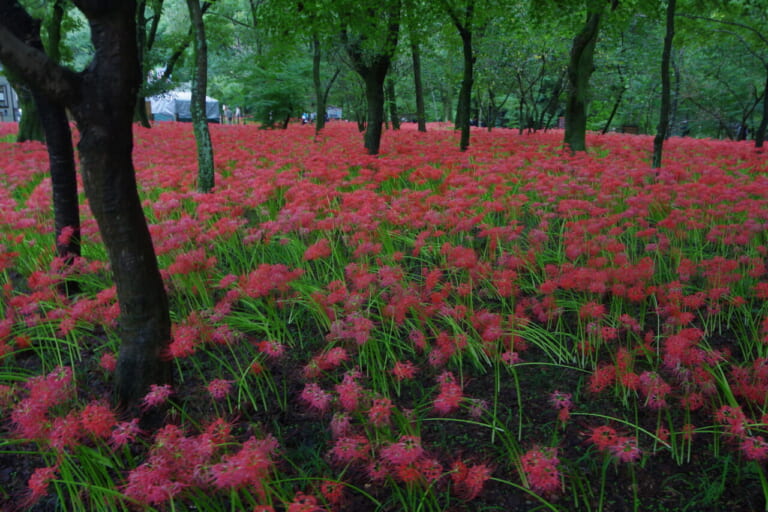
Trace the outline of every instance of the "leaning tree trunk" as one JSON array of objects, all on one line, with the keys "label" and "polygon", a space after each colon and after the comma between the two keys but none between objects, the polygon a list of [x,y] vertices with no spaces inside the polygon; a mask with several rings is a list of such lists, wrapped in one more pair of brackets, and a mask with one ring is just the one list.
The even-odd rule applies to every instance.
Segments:
[{"label": "leaning tree trunk", "polygon": [[653,147],[652,168],[656,169],[661,167],[663,147],[664,140],[666,139],[669,125],[671,102],[670,63],[671,50],[674,34],[674,17],[676,0],[668,0],[666,23],[666,31],[662,56],[661,69],[662,91],[660,114],[659,122],[654,140]]},{"label": "leaning tree trunk", "polygon": [[194,63],[194,71],[192,79],[192,89],[191,110],[193,129],[196,141],[198,160],[198,191],[203,192],[210,192],[214,185],[214,162],[213,149],[208,126],[206,111],[207,77],[208,66],[207,61],[207,46],[202,11],[198,0],[187,0],[189,12],[195,35],[193,47]]},{"label": "leaning tree trunk", "polygon": [[414,78],[414,82],[416,109],[416,116],[418,127],[418,131],[422,132],[426,132],[426,121],[424,95],[421,73],[421,66],[420,49],[417,41],[412,39],[411,43],[412,59]]},{"label": "leaning tree trunk", "polygon": [[586,151],[586,128],[589,80],[594,69],[593,58],[602,12],[602,8],[596,11],[588,11],[586,24],[573,40],[568,69],[569,90],[566,105],[564,142],[573,152],[580,151]]}]

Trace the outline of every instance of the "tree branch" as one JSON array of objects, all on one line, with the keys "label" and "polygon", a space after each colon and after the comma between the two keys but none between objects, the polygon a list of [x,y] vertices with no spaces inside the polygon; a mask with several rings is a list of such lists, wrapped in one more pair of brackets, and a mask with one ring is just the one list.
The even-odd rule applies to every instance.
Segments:
[{"label": "tree branch", "polygon": [[[0,1],[0,60],[5,66],[33,88],[56,102],[63,103],[71,103],[79,97],[79,75],[69,69],[59,65],[45,54],[39,41],[39,28],[34,26],[35,22],[15,0]],[[30,38],[30,34],[35,34],[37,45]]]}]

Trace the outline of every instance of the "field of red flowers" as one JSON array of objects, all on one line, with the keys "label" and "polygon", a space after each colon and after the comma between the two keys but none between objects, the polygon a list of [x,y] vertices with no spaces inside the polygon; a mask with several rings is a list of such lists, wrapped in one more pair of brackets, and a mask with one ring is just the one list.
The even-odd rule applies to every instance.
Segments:
[{"label": "field of red flowers", "polygon": [[[657,172],[649,168],[651,137],[614,134],[588,137],[589,153],[572,155],[561,148],[562,132],[474,131],[470,150],[459,152],[456,132],[437,124],[424,134],[411,127],[385,133],[380,157],[366,156],[356,126],[338,121],[316,138],[310,125],[272,131],[250,126],[211,126],[216,158],[216,187],[210,195],[196,192],[196,155],[190,125],[170,123],[136,131],[135,161],[140,190],[171,302],[173,337],[168,353],[175,366],[174,386],[152,388],[143,405],[167,411],[162,428],[141,432],[136,419],[119,417],[109,404],[119,312],[104,249],[83,197],[83,258],[66,270],[54,257],[51,189],[44,147],[9,142],[16,125],[0,124],[0,501],[0,509],[40,511],[186,510],[219,511],[507,511],[512,510],[669,511],[765,510],[768,487],[768,158],[747,143],[672,138],[665,145],[665,166]],[[70,299],[59,294],[57,286],[64,278],[78,280],[82,293]]]}]

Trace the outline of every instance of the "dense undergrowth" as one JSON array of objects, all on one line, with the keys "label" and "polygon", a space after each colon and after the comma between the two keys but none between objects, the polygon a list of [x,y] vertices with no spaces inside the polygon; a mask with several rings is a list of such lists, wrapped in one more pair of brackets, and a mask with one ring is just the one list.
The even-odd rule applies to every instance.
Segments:
[{"label": "dense undergrowth", "polygon": [[[269,132],[249,126],[212,126],[216,155],[216,188],[212,194],[197,193],[194,142],[189,124],[163,124],[136,131],[135,160],[140,190],[171,302],[173,338],[167,354],[175,363],[175,386],[151,390],[145,407],[167,408],[165,426],[154,432],[140,432],[135,419],[118,417],[109,405],[119,311],[94,220],[83,205],[83,257],[69,270],[53,257],[51,194],[44,147],[0,141],[0,285],[0,504],[12,510],[393,510],[760,510],[766,507],[768,352],[768,167],[765,156],[746,143],[671,138],[665,146],[665,164],[658,174],[649,168],[650,137],[613,134],[589,137],[590,153],[571,156],[560,148],[562,133],[474,132],[471,150],[459,153],[454,131],[435,125],[424,135],[411,127],[385,133],[381,157],[363,155],[361,137],[352,124],[331,123],[317,139],[310,125]],[[83,293],[69,300],[56,291],[62,279],[77,280]],[[0,138],[16,127],[0,124]]]}]

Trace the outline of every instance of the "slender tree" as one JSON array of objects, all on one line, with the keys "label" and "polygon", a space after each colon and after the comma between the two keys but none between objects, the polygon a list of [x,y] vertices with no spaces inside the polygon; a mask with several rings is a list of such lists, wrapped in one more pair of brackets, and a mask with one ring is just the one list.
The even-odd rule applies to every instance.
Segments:
[{"label": "slender tree", "polygon": [[671,52],[674,34],[674,20],[676,4],[676,0],[668,0],[666,15],[666,30],[662,55],[661,66],[661,81],[662,85],[660,115],[659,122],[654,140],[653,147],[652,168],[657,168],[661,167],[664,140],[667,138],[667,134],[669,127],[671,104],[671,92],[670,69]]},{"label": "slender tree", "polygon": [[133,139],[132,120],[140,79],[136,37],[136,3],[131,0],[72,0],[88,20],[95,53],[90,64],[82,72],[75,72],[56,63],[33,45],[14,34],[12,27],[28,23],[29,15],[16,0],[0,0],[0,61],[28,83],[34,84],[48,99],[69,108],[81,132],[78,148],[85,191],[108,253],[120,307],[119,325],[121,342],[115,378],[115,402],[134,413],[151,384],[169,383],[171,379],[171,363],[162,356],[170,340],[170,324],[168,303],[147,224],[138,195],[132,158]]},{"label": "slender tree", "polygon": [[210,192],[214,185],[214,156],[206,112],[207,81],[208,65],[208,54],[203,13],[199,0],[187,0],[187,4],[194,35],[193,53],[194,59],[194,69],[192,81],[191,113],[194,133],[196,141],[198,160],[198,190],[202,192]]},{"label": "slender tree", "polygon": [[474,66],[476,59],[473,47],[473,27],[475,15],[475,0],[464,0],[458,3],[453,3],[448,0],[441,0],[441,5],[458,31],[462,42],[463,66],[463,73],[456,114],[455,127],[461,131],[460,142],[460,148],[463,152],[468,148],[470,140],[471,104],[472,87],[474,79]]}]

